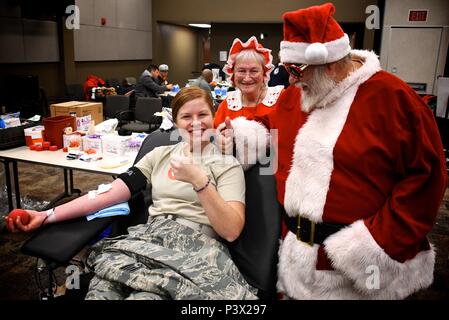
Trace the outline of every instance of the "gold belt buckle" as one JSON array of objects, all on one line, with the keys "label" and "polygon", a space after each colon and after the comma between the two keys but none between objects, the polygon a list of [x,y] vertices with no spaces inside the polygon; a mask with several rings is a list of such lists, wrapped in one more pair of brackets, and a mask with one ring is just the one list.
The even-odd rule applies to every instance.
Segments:
[{"label": "gold belt buckle", "polygon": [[300,233],[301,225],[300,227],[301,217],[298,213],[298,219],[296,236],[297,240],[309,245],[309,246],[313,247],[314,243],[315,229],[315,223],[312,221],[310,221],[311,224],[310,237],[308,241],[303,241],[301,238]]}]

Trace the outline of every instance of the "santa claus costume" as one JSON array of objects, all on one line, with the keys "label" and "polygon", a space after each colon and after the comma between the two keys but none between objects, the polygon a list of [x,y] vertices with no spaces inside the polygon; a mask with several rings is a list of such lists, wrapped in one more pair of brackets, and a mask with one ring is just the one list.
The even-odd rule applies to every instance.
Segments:
[{"label": "santa claus costume", "polygon": [[288,297],[295,299],[401,299],[433,283],[435,252],[426,237],[434,223],[447,183],[446,171],[441,140],[431,111],[411,88],[397,77],[381,70],[379,60],[373,52],[350,50],[348,37],[333,18],[334,5],[326,4],[284,14],[284,40],[281,44],[281,59],[283,63],[313,64],[318,65],[338,61],[349,53],[364,64],[337,84],[312,111],[301,110],[301,90],[291,85],[278,101],[279,107],[263,120],[266,126],[278,129],[277,149],[279,165],[276,175],[279,200],[284,206],[290,231],[284,239],[279,252],[278,289]]}]

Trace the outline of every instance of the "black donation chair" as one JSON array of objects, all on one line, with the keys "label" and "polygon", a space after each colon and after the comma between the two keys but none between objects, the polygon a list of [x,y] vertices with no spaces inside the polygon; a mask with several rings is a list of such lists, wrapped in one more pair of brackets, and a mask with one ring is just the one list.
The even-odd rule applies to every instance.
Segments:
[{"label": "black donation chair", "polygon": [[[144,97],[139,97],[136,102],[136,106],[134,111],[131,110],[127,112],[120,113],[118,117],[120,125],[120,132],[142,132],[149,133],[159,128],[161,122],[161,118],[154,115],[154,113],[162,111],[162,102],[160,98]],[[125,124],[122,124],[127,118],[136,120],[133,122],[129,122]]]},{"label": "black donation chair", "polygon": [[[277,254],[281,232],[281,217],[280,206],[276,199],[276,191],[274,175],[260,175],[261,166],[257,164],[245,173],[246,183],[246,221],[245,226],[239,238],[232,243],[228,243],[228,247],[237,266],[249,283],[258,289],[258,296],[263,299],[276,299],[275,285],[276,281]],[[102,219],[95,219],[89,222],[84,218],[59,223],[46,226],[31,237],[22,247],[22,253],[44,259],[49,268],[69,264],[72,257],[76,255],[84,246],[94,239],[110,224],[114,222],[111,236],[115,236],[126,232],[127,227],[148,222],[148,207],[151,202],[151,191],[147,189],[134,197],[129,202],[131,211],[128,216],[110,217]],[[173,144],[178,142],[176,131],[163,131],[157,130],[149,135],[144,141],[135,161],[136,163],[147,153],[157,146]]]},{"label": "black donation chair", "polygon": [[121,95],[107,95],[106,100],[103,111],[104,117],[105,119],[118,118],[120,113],[124,111],[129,111],[129,96]]}]

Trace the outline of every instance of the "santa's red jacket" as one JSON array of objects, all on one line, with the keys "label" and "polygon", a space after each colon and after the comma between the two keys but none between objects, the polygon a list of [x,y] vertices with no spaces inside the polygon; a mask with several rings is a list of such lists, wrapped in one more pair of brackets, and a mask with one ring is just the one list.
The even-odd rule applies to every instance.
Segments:
[{"label": "santa's red jacket", "polygon": [[[408,85],[396,77],[381,70],[377,56],[373,52],[353,50],[352,54],[364,61],[363,66],[337,85],[313,111],[305,113],[300,108],[300,90],[292,85],[282,94],[276,110],[261,120],[268,128],[278,128],[278,140],[274,141],[278,154],[278,170],[276,174],[279,201],[283,204],[289,217],[301,215],[316,223],[323,222],[347,224],[345,228],[329,236],[321,246],[316,244],[312,247],[297,240],[293,233],[288,233],[280,248],[278,289],[291,298],[302,299],[401,299],[422,288],[428,287],[433,281],[435,253],[426,237],[433,225],[446,187],[447,179],[442,144],[432,112]],[[245,132],[236,127],[235,134]],[[244,125],[250,127],[249,120]]]}]

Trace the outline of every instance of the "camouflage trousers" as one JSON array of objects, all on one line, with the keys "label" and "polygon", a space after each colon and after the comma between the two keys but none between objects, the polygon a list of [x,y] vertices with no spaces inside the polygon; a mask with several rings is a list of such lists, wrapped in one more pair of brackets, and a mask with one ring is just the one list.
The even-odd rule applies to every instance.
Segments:
[{"label": "camouflage trousers", "polygon": [[177,223],[170,219],[153,219],[147,224],[135,226],[128,229],[129,234],[115,238],[102,240],[94,246],[87,262],[94,267],[95,275],[91,281],[86,299],[238,299],[257,299],[256,290],[246,282],[233,262],[227,248],[220,242],[192,229]]}]

